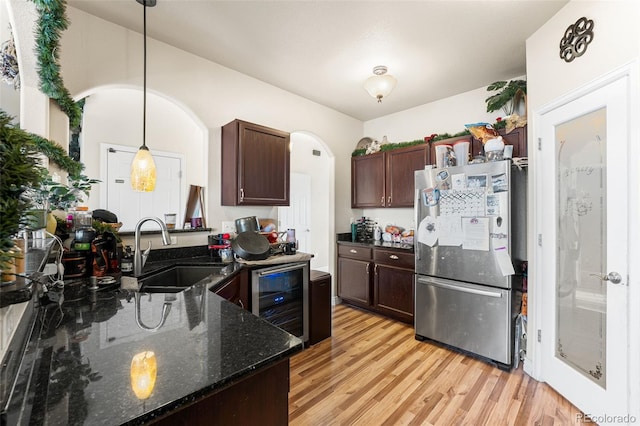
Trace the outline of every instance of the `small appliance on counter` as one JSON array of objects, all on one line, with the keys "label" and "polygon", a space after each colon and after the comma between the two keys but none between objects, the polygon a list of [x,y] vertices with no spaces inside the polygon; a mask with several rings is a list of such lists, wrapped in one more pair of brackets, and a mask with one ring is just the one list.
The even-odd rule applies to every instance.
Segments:
[{"label": "small appliance on counter", "polygon": [[231,235],[228,233],[224,233],[222,234],[208,235],[208,247],[210,255],[214,261],[219,262],[233,262],[233,255],[231,247]]},{"label": "small appliance on counter", "polygon": [[365,217],[356,220],[352,227],[352,234],[354,242],[367,242],[373,240],[374,236],[375,228],[378,225],[375,221]]}]

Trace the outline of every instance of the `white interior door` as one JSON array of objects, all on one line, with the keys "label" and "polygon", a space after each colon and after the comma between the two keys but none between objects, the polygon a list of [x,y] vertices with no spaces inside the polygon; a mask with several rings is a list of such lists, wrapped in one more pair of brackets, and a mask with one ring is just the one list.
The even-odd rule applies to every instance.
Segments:
[{"label": "white interior door", "polygon": [[[106,185],[107,196],[106,209],[116,214],[119,221],[123,223],[121,230],[126,231],[132,231],[139,219],[148,216],[155,216],[164,221],[164,213],[176,213],[178,218],[183,218],[182,184],[182,156],[152,152],[156,166],[157,172],[156,189],[150,193],[132,191],[130,181],[130,165],[135,153],[135,149],[128,147],[122,147],[116,148],[110,147],[105,150],[107,158],[107,176],[102,178]],[[145,223],[142,229],[154,229],[157,225],[150,223]],[[181,228],[181,224],[177,223],[176,227]]]},{"label": "white interior door", "polygon": [[614,416],[624,416],[629,414],[629,321],[628,288],[629,276],[628,252],[629,212],[628,208],[629,188],[628,158],[630,126],[629,119],[629,76],[624,76],[611,81],[542,115],[538,127],[542,147],[540,161],[536,166],[540,184],[536,200],[542,244],[538,252],[541,263],[538,268],[542,290],[541,330],[542,372],[543,379],[599,424],[620,423]]},{"label": "white interior door", "polygon": [[283,231],[287,229],[295,229],[298,242],[298,250],[302,252],[312,253],[312,248],[310,247],[311,221],[311,179],[309,175],[298,173],[291,173],[290,180],[290,207],[278,207],[278,215],[279,231]]}]

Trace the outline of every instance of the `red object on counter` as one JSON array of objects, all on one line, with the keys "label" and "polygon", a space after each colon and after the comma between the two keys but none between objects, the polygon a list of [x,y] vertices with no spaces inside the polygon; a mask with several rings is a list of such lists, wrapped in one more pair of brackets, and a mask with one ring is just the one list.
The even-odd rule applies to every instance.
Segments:
[{"label": "red object on counter", "polygon": [[230,246],[230,244],[211,244],[213,245],[208,245],[208,248],[211,249],[222,249],[229,248]]}]

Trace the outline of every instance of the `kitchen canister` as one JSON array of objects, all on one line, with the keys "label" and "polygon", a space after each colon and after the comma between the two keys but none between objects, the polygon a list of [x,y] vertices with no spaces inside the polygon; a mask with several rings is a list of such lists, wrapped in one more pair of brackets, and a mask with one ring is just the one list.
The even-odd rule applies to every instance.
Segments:
[{"label": "kitchen canister", "polygon": [[456,158],[458,166],[468,165],[470,145],[469,141],[460,140],[454,143],[453,148]]}]

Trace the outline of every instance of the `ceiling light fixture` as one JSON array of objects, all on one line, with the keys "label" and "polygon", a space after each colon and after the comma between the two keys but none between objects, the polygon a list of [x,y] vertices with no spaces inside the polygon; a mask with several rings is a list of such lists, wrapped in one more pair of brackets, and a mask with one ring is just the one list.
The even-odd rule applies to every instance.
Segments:
[{"label": "ceiling light fixture", "polygon": [[397,82],[395,78],[387,73],[387,67],[381,65],[373,68],[374,76],[369,77],[365,82],[364,85],[365,90],[373,97],[377,99],[380,104],[382,98],[388,96],[395,86]]},{"label": "ceiling light fixture", "polygon": [[130,178],[131,182],[131,186],[134,191],[150,192],[154,191],[156,182],[156,167],[152,156],[146,145],[146,89],[147,67],[147,45],[146,22],[146,11],[147,7],[154,7],[156,4],[156,0],[135,0],[139,3],[143,5],[143,15],[144,59],[143,72],[144,76],[143,81],[143,134],[142,143],[131,164]]}]

